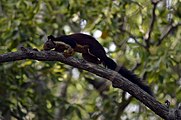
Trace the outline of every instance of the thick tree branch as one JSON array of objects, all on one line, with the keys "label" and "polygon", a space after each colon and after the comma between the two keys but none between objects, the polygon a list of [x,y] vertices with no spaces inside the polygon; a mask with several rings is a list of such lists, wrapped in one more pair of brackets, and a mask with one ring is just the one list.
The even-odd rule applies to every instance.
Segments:
[{"label": "thick tree branch", "polygon": [[157,4],[159,1],[152,0],[153,7],[152,12],[152,16],[149,28],[147,32],[144,37],[144,39],[146,43],[146,47],[149,48],[150,46],[150,42],[151,34],[153,30],[156,19],[156,11],[155,13],[157,5]]},{"label": "thick tree branch", "polygon": [[113,87],[122,89],[122,90],[126,91],[132,95],[153,111],[158,115],[163,118],[165,119],[169,119],[168,115],[169,113],[169,109],[156,100],[156,99],[149,95],[141,89],[136,85],[129,81],[123,77],[118,73],[109,69],[106,69],[100,66],[93,64],[87,62],[83,60],[79,60],[72,57],[66,58],[60,53],[53,51],[38,51],[30,49],[27,49],[23,48],[22,51],[14,52],[12,52],[0,55],[0,63],[7,62],[18,61],[16,60],[30,59],[42,61],[59,61],[66,64],[85,70],[95,74],[99,76],[107,79],[111,81],[112,81],[112,83]]}]

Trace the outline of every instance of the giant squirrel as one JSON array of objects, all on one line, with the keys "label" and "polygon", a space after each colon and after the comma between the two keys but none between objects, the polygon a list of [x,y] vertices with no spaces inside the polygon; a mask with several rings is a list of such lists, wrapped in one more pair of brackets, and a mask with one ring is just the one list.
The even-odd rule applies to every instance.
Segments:
[{"label": "giant squirrel", "polygon": [[[86,61],[91,62],[97,64],[101,64],[101,61],[95,56],[89,52],[88,45],[83,45],[85,46],[77,44],[74,40],[66,40],[66,38],[63,39],[64,42],[58,41],[52,41],[56,38],[55,37],[51,35],[49,36],[48,37],[48,41],[45,42],[44,47],[43,45],[44,50],[48,50],[55,49],[55,51],[62,52],[64,53],[62,54],[66,57],[72,56],[75,52],[83,53],[82,54],[82,56]],[[64,43],[68,41],[69,41],[69,43]]]},{"label": "giant squirrel", "polygon": [[105,51],[102,45],[93,37],[92,36],[81,33],[74,33],[76,34],[67,35],[63,35],[59,37],[55,37],[51,35],[49,37],[48,35],[48,40],[44,45],[44,50],[49,50],[55,48],[55,51],[62,52],[64,52],[64,56],[67,57],[68,57],[74,54],[74,52],[78,52],[82,53],[83,58],[88,61],[96,64],[100,64],[102,63],[108,68],[112,70],[116,71],[124,77],[126,78],[133,83],[137,85],[146,92],[152,96],[153,96],[153,94],[150,88],[142,82],[140,78],[132,72],[127,69],[123,66],[119,67],[112,59],[107,56]]}]

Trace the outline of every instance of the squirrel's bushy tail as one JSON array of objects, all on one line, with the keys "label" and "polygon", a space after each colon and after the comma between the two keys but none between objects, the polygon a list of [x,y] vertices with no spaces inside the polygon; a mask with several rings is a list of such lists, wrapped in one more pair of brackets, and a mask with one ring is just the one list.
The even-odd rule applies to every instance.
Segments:
[{"label": "squirrel's bushy tail", "polygon": [[135,75],[135,74],[124,67],[122,65],[121,67],[117,66],[116,62],[114,62],[111,58],[107,57],[107,58],[103,63],[106,67],[113,70],[118,72],[119,73],[124,77],[126,78],[133,83],[137,85],[146,92],[152,96],[153,96],[153,94],[149,86],[145,85],[141,80],[141,79],[136,76],[138,75]]}]

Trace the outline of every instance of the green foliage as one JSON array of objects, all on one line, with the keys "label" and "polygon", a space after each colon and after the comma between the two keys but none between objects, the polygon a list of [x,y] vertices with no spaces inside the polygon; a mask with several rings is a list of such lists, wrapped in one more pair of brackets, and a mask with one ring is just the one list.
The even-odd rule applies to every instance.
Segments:
[{"label": "green foliage", "polygon": [[[151,46],[146,47],[145,37],[150,28],[152,14],[153,4],[149,1],[140,0],[136,1],[130,0],[124,0],[120,1],[116,0],[55,0],[21,0],[17,1],[13,0],[1,0],[0,5],[0,54],[17,51],[20,46],[31,47],[41,50],[44,42],[47,40],[46,36],[52,34],[56,36],[78,32],[87,32],[94,36],[96,32],[101,32],[98,38],[99,42],[105,47],[109,54],[117,63],[125,65],[129,69],[133,68],[138,62],[141,65],[136,69],[135,73],[144,78],[145,80],[153,90],[157,99],[163,103],[168,99],[174,105],[181,101],[181,93],[180,82],[181,60],[181,29],[177,27],[164,37],[163,41],[158,46],[158,41],[162,38],[169,28],[170,24],[175,25],[180,22],[180,0],[175,0],[172,4],[172,11],[167,9],[164,1],[159,2],[155,11],[156,17],[149,41]],[[129,96],[122,91],[111,87],[104,93],[105,97],[99,94],[99,90],[94,89],[92,85],[86,80],[86,77],[97,80],[103,79],[81,70],[76,69],[58,62],[43,62],[28,60],[20,61],[0,64],[0,118],[9,119],[31,119],[36,120],[69,119],[75,120],[84,119],[103,119],[107,120],[114,119],[159,119],[156,115],[133,99],[126,109],[120,111],[121,103],[125,102]],[[168,14],[173,14],[170,22],[167,18]],[[83,58],[78,53],[75,57]],[[116,45],[115,49],[110,45]]]}]

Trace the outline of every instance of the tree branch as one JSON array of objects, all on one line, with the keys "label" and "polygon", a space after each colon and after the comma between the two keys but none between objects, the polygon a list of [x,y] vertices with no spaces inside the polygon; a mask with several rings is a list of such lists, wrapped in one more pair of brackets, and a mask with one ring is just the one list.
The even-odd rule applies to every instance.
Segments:
[{"label": "tree branch", "polygon": [[154,98],[138,87],[138,86],[131,82],[126,79],[118,73],[115,71],[113,71],[91,63],[89,63],[83,60],[79,60],[72,57],[66,58],[60,53],[59,53],[55,51],[40,51],[29,49],[22,48],[22,50],[20,51],[15,52],[11,52],[4,54],[0,55],[0,63],[6,62],[10,62],[19,60],[28,59],[43,61],[57,61],[76,67],[90,72],[95,74],[99,76],[107,79],[111,81],[112,81],[112,86],[116,88],[119,88],[129,93],[135,97],[136,99],[140,101],[149,108],[156,113],[156,114],[165,119],[169,119],[169,118],[168,114],[169,110],[165,105],[163,105]]},{"label": "tree branch", "polygon": [[157,46],[159,46],[161,44],[165,37],[167,37],[169,34],[171,32],[180,26],[181,26],[181,22],[178,23],[175,25],[174,26],[172,22],[166,29],[165,29],[163,33],[160,37],[158,41]]},{"label": "tree branch", "polygon": [[149,48],[150,46],[150,42],[151,34],[153,30],[154,24],[156,20],[156,15],[155,10],[156,12],[157,3],[160,1],[156,1],[152,0],[153,7],[152,12],[152,16],[150,24],[149,29],[146,34],[145,33],[144,39],[146,43],[146,47]]},{"label": "tree branch", "polygon": [[127,106],[129,105],[133,98],[133,96],[131,96],[127,99],[123,99],[125,100],[123,101],[119,104],[118,109],[116,115],[115,120],[119,120],[120,118],[120,117]]},{"label": "tree branch", "polygon": [[135,36],[130,32],[126,30],[121,30],[124,32],[128,34],[130,38],[132,38],[135,42],[136,43],[142,47],[146,49],[146,46],[145,46],[138,41],[137,38],[139,38]]}]

